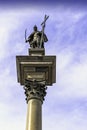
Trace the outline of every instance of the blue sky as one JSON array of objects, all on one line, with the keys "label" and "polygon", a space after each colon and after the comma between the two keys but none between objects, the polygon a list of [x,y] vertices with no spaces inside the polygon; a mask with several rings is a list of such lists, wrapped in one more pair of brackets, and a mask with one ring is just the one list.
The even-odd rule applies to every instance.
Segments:
[{"label": "blue sky", "polygon": [[16,55],[28,55],[28,49],[29,45],[25,43],[24,38],[24,32],[27,27],[27,37],[32,31],[32,29],[35,24],[37,25],[39,30],[42,30],[40,25],[43,20],[45,14],[50,16],[46,24],[45,34],[47,34],[49,41],[45,45],[46,51],[46,55],[56,55],[57,57],[56,74],[57,72],[56,84],[48,88],[47,93],[43,106],[43,129],[48,130],[58,129],[63,130],[87,130],[87,78],[86,80],[87,74],[87,11],[85,7],[80,5],[76,6],[72,5],[59,4],[54,6],[31,5],[15,7],[8,6],[6,5],[1,7],[0,12],[0,43],[1,41],[0,48],[0,105],[0,130],[9,130],[13,129],[20,130],[18,129],[24,130],[26,126],[26,120],[27,106],[25,100],[24,90],[17,81],[16,66],[16,58],[15,60]]},{"label": "blue sky", "polygon": [[85,0],[19,0],[15,1],[9,0],[1,0],[0,3],[7,4],[7,3],[11,5],[13,3],[21,4],[24,3],[28,3],[26,4],[30,3],[28,4],[33,3],[37,3],[42,4],[43,3],[48,4],[55,3],[53,4],[58,3],[56,4],[60,3],[63,4],[68,3],[73,4],[77,3],[78,4],[82,3],[83,4],[87,3],[87,1]]}]

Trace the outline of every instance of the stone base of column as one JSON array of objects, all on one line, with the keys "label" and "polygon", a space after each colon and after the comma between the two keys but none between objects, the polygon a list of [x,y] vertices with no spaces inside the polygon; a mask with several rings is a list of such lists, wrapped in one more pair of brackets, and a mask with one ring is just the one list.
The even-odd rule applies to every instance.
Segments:
[{"label": "stone base of column", "polygon": [[35,49],[30,48],[29,51],[29,55],[32,56],[41,56],[45,55],[45,49],[43,48],[33,48]]}]

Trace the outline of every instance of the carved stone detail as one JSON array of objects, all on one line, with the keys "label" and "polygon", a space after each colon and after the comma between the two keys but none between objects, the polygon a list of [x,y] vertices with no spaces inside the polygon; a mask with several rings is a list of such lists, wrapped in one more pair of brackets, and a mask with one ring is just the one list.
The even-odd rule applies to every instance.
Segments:
[{"label": "carved stone detail", "polygon": [[46,82],[44,81],[40,81],[32,80],[34,81],[29,80],[25,80],[25,86],[24,87],[26,98],[27,104],[30,99],[36,99],[34,98],[41,100],[43,103],[44,98],[46,95],[46,91],[47,87],[45,86]]}]

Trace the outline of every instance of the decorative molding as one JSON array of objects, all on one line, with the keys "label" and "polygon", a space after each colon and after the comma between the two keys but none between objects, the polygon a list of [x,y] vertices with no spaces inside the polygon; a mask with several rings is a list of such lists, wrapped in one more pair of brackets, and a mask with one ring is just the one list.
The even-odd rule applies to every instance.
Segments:
[{"label": "decorative molding", "polygon": [[46,82],[44,81],[36,81],[35,79],[33,80],[27,80],[26,78],[25,83],[24,89],[25,91],[26,98],[27,104],[30,99],[35,99],[35,98],[39,100],[41,100],[42,104],[44,99],[44,98],[46,95],[46,91],[47,87],[46,86]]}]

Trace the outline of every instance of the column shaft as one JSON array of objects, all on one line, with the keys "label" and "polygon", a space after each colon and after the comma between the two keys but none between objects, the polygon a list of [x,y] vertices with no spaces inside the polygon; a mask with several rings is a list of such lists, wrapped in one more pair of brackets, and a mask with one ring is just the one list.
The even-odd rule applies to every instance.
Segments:
[{"label": "column shaft", "polygon": [[36,99],[30,99],[28,102],[28,106],[27,115],[27,119],[26,130],[42,130],[42,102],[40,100]]}]

